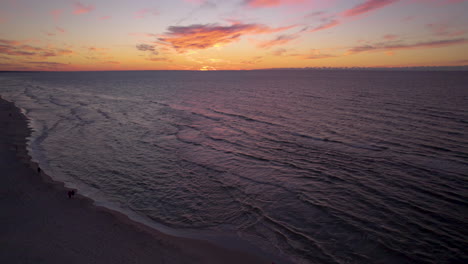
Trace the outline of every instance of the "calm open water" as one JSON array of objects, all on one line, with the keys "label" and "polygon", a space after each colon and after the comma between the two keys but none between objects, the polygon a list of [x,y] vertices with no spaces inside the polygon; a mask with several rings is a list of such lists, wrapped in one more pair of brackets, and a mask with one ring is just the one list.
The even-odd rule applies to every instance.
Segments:
[{"label": "calm open water", "polygon": [[468,231],[468,74],[463,72],[289,71],[192,72],[147,72],[21,73],[0,73],[0,94],[23,108],[35,130],[31,141],[32,155],[49,174],[73,186],[90,195],[150,217],[156,223],[178,230],[197,230],[201,232],[230,234],[293,263],[468,263]]}]

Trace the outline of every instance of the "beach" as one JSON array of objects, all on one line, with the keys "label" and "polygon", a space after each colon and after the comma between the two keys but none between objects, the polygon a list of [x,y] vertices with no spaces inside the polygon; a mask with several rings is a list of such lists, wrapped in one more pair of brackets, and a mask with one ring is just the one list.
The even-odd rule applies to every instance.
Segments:
[{"label": "beach", "polygon": [[63,184],[52,180],[43,170],[38,171],[38,165],[30,159],[27,149],[27,137],[31,134],[26,118],[13,103],[0,99],[0,221],[0,263],[269,263],[273,262],[250,254],[220,247],[205,241],[170,236],[130,220],[123,214],[95,206],[91,200],[77,193],[71,200],[67,196],[67,190]]}]

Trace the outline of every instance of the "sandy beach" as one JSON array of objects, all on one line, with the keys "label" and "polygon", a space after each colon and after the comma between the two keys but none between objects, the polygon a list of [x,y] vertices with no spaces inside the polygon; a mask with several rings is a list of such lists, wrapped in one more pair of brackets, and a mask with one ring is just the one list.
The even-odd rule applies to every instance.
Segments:
[{"label": "sandy beach", "polygon": [[37,164],[31,161],[26,149],[26,139],[30,134],[26,119],[12,103],[0,99],[0,233],[0,263],[271,263],[272,261],[245,253],[223,248],[204,241],[170,236],[131,221],[123,215],[94,206],[92,201],[77,194],[73,199],[68,199],[67,190],[62,184],[51,180],[44,171],[38,172]]}]

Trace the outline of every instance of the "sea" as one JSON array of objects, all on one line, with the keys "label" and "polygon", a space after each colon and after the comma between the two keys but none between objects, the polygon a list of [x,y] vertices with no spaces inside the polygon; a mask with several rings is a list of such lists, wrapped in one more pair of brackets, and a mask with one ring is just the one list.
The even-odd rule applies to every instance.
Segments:
[{"label": "sea", "polygon": [[29,152],[47,174],[95,200],[97,204],[127,213],[165,232],[182,236],[195,237],[268,257],[275,263],[468,263],[468,72],[331,70],[260,70],[256,71],[209,71],[34,72],[0,73],[0,95],[20,107],[29,120],[33,133],[29,140]]}]

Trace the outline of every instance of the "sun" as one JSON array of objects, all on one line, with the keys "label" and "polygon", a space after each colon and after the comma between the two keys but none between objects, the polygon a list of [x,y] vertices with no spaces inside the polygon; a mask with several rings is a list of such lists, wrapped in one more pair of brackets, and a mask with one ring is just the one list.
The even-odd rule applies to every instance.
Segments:
[{"label": "sun", "polygon": [[198,70],[201,71],[216,71],[217,69],[215,67],[211,66],[203,66]]}]

